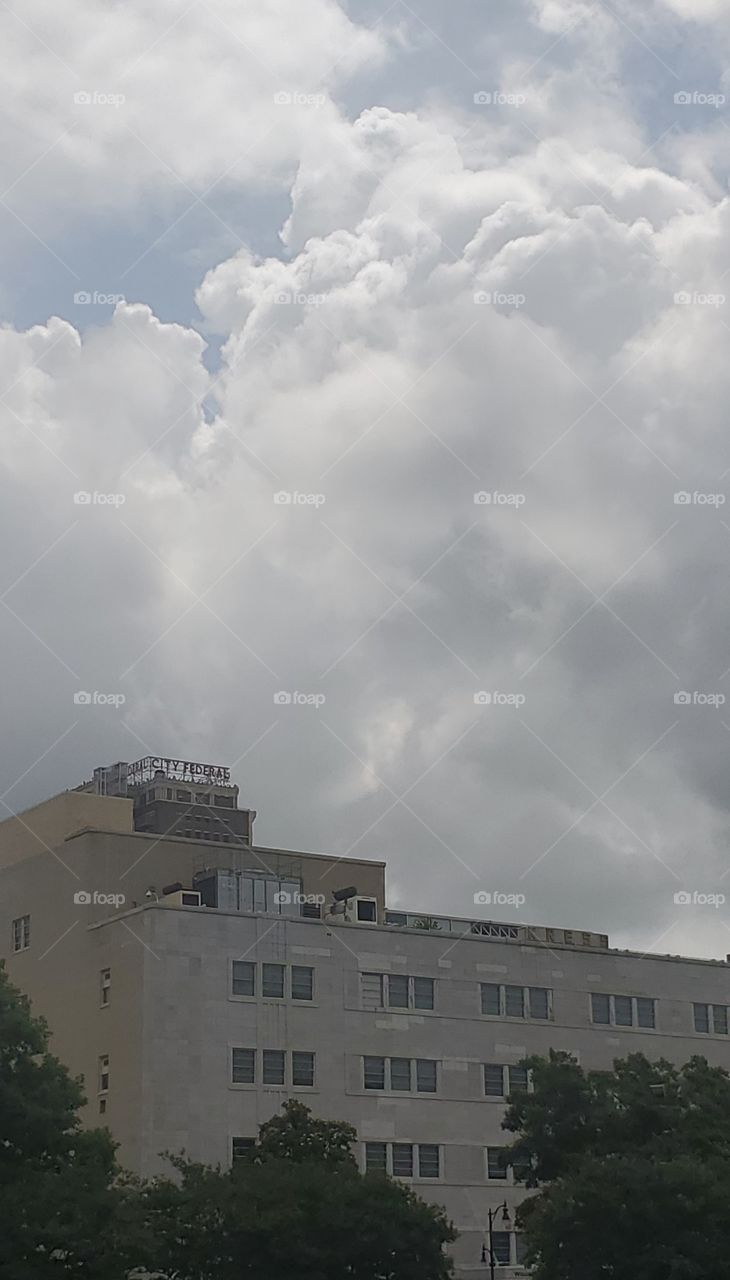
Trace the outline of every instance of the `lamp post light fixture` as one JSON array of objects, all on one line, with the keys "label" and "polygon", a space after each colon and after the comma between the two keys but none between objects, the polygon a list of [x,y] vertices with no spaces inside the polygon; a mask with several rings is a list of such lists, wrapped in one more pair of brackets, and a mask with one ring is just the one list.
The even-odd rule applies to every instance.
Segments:
[{"label": "lamp post light fixture", "polygon": [[511,1225],[508,1206],[506,1200],[495,1209],[488,1209],[488,1246],[482,1243],[481,1258],[482,1263],[489,1261],[490,1271],[490,1280],[494,1280],[495,1274],[495,1258],[493,1236],[493,1230],[498,1214],[501,1214],[500,1221],[508,1227]]}]

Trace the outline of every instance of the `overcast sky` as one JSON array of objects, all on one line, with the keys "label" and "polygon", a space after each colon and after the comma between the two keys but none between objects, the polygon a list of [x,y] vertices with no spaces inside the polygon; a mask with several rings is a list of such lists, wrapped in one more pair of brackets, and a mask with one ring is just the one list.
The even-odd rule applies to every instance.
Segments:
[{"label": "overcast sky", "polygon": [[[90,776],[94,765],[156,753],[231,764],[245,803],[258,809],[258,842],[387,860],[391,906],[601,930],[622,947],[724,957],[730,950],[730,904],[675,902],[675,893],[730,896],[730,653],[728,619],[730,441],[728,437],[730,48],[727,0],[394,0],[159,1],[9,0],[0,18],[7,68],[2,84],[0,415],[2,422],[2,804],[15,812]],[[474,907],[478,891],[524,896],[519,907]]]}]

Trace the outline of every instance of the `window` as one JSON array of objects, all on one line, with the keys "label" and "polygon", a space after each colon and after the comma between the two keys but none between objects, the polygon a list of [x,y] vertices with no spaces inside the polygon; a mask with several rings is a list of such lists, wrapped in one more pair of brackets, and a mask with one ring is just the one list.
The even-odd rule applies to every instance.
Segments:
[{"label": "window", "polygon": [[366,1172],[387,1172],[387,1144],[379,1142],[365,1144],[365,1166]]},{"label": "window", "polygon": [[291,996],[293,1000],[298,1000],[311,1001],[313,998],[313,969],[310,967],[294,965],[291,971]]},{"label": "window", "polygon": [[403,975],[388,975],[388,1006],[398,1008],[409,1008],[409,980],[407,976]]},{"label": "window", "polygon": [[505,1149],[502,1147],[489,1147],[487,1150],[487,1178],[490,1180],[498,1180],[505,1181],[507,1178],[507,1163],[505,1157]]},{"label": "window", "polygon": [[398,1091],[410,1091],[412,1086],[411,1083],[411,1063],[410,1059],[402,1058],[392,1058],[390,1061],[390,1084],[391,1090]]},{"label": "window", "polygon": [[418,1162],[419,1176],[422,1178],[438,1178],[440,1175],[440,1151],[438,1145],[432,1144],[419,1144],[418,1149]]},{"label": "window", "polygon": [[409,1178],[413,1176],[413,1151],[412,1144],[398,1143],[394,1143],[392,1147],[392,1166],[393,1176],[398,1177],[407,1177]]},{"label": "window", "polygon": [[109,1088],[110,1073],[109,1066],[109,1055],[101,1055],[98,1060],[98,1090],[101,1094],[107,1092]]},{"label": "window", "polygon": [[418,1092],[437,1093],[437,1060],[416,1059],[416,1087]]},{"label": "window", "polygon": [[300,1087],[309,1087],[314,1085],[315,1055],[311,1052],[301,1052],[293,1051],[292,1056],[292,1085]]},{"label": "window", "polygon": [[236,995],[253,997],[255,993],[256,966],[253,962],[234,960],[232,966],[232,994]]},{"label": "window", "polygon": [[99,1114],[105,1114],[107,1107],[107,1099],[105,1096],[99,1098],[98,1106],[98,1110]]},{"label": "window", "polygon": [[357,905],[357,920],[363,922],[371,922],[376,923],[376,905],[375,901],[367,900],[358,900]]},{"label": "window", "polygon": [[413,1006],[418,1009],[424,1009],[433,1010],[434,1006],[434,983],[433,979],[425,977],[413,977]]},{"label": "window", "polygon": [[527,987],[490,983],[480,983],[481,1012],[489,1016],[527,1019],[546,1020],[550,1019],[551,990],[546,988]]},{"label": "window", "polygon": [[263,1052],[263,1061],[262,1080],[265,1085],[284,1085],[285,1079],[285,1054],[283,1050],[265,1050]]},{"label": "window", "polygon": [[215,795],[214,802],[215,806],[222,807],[233,808],[234,804],[233,797],[225,795]]},{"label": "window", "polygon": [[509,1266],[510,1262],[510,1232],[502,1231],[493,1231],[491,1238],[491,1245],[494,1256],[494,1260],[497,1265],[504,1266]]},{"label": "window", "polygon": [[600,993],[591,993],[591,1020],[596,1025],[614,1025],[620,1027],[636,1026],[648,1029],[654,1029],[656,1025],[656,1002],[653,998],[635,997],[624,995],[611,995]]},{"label": "window", "polygon": [[232,1053],[232,1084],[255,1084],[255,1050],[251,1048],[233,1048]]},{"label": "window", "polygon": [[28,949],[30,945],[30,914],[12,920],[12,946],[15,953]]},{"label": "window", "polygon": [[281,964],[264,963],[262,966],[262,996],[270,998],[284,998],[284,984],[285,966]]},{"label": "window", "polygon": [[378,973],[361,972],[360,979],[361,1004],[363,1009],[375,1009],[382,1008],[384,1003],[383,995],[384,985],[384,975]]},{"label": "window", "polygon": [[385,1058],[379,1057],[365,1056],[363,1060],[364,1066],[364,1088],[367,1090],[384,1090],[385,1086]]},{"label": "window", "polygon": [[483,1064],[484,1078],[484,1091],[486,1096],[493,1097],[504,1097],[504,1069],[502,1064]]},{"label": "window", "polygon": [[253,1137],[242,1137],[234,1136],[231,1143],[232,1149],[232,1160],[235,1161],[246,1157],[247,1153],[255,1147],[256,1141]]},{"label": "window", "polygon": [[208,793],[202,793],[198,792],[200,793],[195,793],[195,803],[200,805],[205,804],[210,804],[210,798]]},{"label": "window", "polygon": [[191,800],[191,795],[190,791],[186,790],[181,790],[177,789],[176,792],[176,800],[184,802]]},{"label": "window", "polygon": [[512,1095],[516,1093],[526,1093],[528,1090],[528,1068],[521,1066],[508,1066],[508,1072],[509,1094]]},{"label": "window", "polygon": [[694,1015],[694,1031],[707,1034],[728,1035],[728,1007],[723,1005],[712,1005],[695,1003],[693,1007]]},{"label": "window", "polygon": [[111,971],[110,967],[100,970],[100,1003],[101,1007],[106,1007],[110,1004]]},{"label": "window", "polygon": [[404,1009],[412,1008],[430,1010],[434,1010],[434,999],[435,983],[432,978],[399,974],[383,974],[363,972],[361,976],[361,1003],[363,1008],[370,1009],[385,1007]]}]

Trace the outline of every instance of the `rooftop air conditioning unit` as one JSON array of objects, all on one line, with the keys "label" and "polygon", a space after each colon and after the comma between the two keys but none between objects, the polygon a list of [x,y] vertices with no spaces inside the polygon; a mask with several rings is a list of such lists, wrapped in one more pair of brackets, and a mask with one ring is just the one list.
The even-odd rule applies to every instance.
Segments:
[{"label": "rooftop air conditioning unit", "polygon": [[360,923],[377,923],[377,900],[372,897],[356,896],[346,901],[344,918],[349,922]]},{"label": "rooftop air conditioning unit", "polygon": [[163,897],[161,901],[163,904],[177,907],[201,907],[201,896],[200,892],[192,890],[179,890]]}]

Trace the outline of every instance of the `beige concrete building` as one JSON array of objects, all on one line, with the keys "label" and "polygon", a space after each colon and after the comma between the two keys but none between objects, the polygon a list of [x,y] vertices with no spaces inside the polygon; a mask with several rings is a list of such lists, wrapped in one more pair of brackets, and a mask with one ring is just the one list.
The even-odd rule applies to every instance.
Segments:
[{"label": "beige concrete building", "polygon": [[386,908],[383,863],[259,847],[252,841],[169,835],[134,830],[134,812],[150,813],[134,796],[99,794],[87,784],[0,824],[0,949],[12,979],[51,1023],[54,1052],[87,1082],[86,1122],[107,1124],[119,1142],[122,1163],[146,1175],[161,1169],[160,1151],[185,1149],[193,1158],[227,1165],[288,1096],[301,1097],[321,1117],[347,1120],[356,1126],[361,1167],[383,1168],[410,1181],[421,1195],[444,1205],[461,1233],[454,1250],[459,1276],[487,1276],[481,1256],[488,1210],[507,1200],[512,1219],[493,1237],[501,1275],[520,1276],[520,1243],[512,1224],[520,1193],[500,1155],[505,1097],[530,1086],[519,1060],[552,1047],[571,1051],[590,1069],[637,1050],[679,1062],[701,1052],[714,1064],[729,1066],[730,966],[726,963],[611,950],[605,935],[477,919],[429,918]]}]

